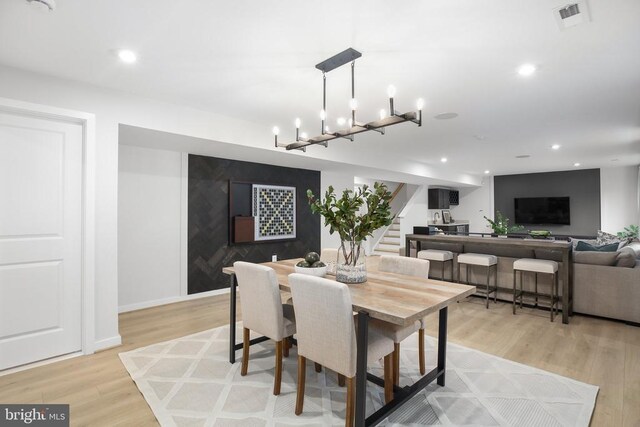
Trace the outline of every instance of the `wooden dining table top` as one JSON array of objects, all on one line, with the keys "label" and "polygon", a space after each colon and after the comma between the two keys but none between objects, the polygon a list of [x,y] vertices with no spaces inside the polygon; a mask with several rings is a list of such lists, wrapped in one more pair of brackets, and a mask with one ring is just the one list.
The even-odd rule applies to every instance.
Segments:
[{"label": "wooden dining table top", "polygon": [[[436,312],[476,292],[475,286],[466,285],[418,277],[378,271],[378,256],[367,257],[367,282],[359,284],[346,284],[350,288],[354,312],[364,310],[373,318],[403,326],[409,325],[431,313]],[[281,290],[290,291],[288,276],[295,272],[295,264],[303,259],[299,258],[260,264],[273,268],[276,274]],[[222,272],[229,275],[234,273],[233,267],[225,267]],[[327,275],[326,279],[335,280],[335,276]]]}]

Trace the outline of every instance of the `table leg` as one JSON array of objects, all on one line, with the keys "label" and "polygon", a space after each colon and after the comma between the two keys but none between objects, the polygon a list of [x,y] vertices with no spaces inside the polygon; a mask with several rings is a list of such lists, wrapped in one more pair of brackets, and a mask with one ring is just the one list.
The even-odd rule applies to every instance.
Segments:
[{"label": "table leg", "polygon": [[358,323],[357,338],[357,358],[356,381],[355,423],[355,427],[361,427],[365,426],[366,404],[367,366],[368,336],[368,330],[369,314],[364,311],[359,311],[357,318]]},{"label": "table leg", "polygon": [[442,373],[438,376],[437,383],[440,386],[445,386],[446,355],[447,329],[448,307],[445,307],[439,310],[439,323],[438,344],[438,348],[437,371]]},{"label": "table leg", "polygon": [[569,249],[563,251],[562,262],[562,278],[563,284],[562,288],[563,292],[562,299],[562,320],[564,324],[569,324],[569,317],[570,309],[569,305],[570,289],[570,262]]},{"label": "table leg", "polygon": [[235,274],[231,273],[230,278],[230,311],[229,334],[229,361],[231,364],[235,364],[235,354],[236,332],[236,292],[237,282]]},{"label": "table leg", "polygon": [[410,257],[410,246],[411,240],[407,237],[406,236],[405,243],[405,255],[406,257]]}]

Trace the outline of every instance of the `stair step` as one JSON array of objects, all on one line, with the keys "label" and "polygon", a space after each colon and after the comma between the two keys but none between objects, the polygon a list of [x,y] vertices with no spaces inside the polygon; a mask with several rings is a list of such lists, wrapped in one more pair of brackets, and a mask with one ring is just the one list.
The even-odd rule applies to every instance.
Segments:
[{"label": "stair step", "polygon": [[399,231],[400,230],[400,226],[401,225],[393,223],[395,224],[391,224],[391,227],[390,225],[389,230]]},{"label": "stair step", "polygon": [[396,251],[397,252],[400,246],[399,244],[384,244],[380,243],[376,248],[376,250],[392,251]]},{"label": "stair step", "polygon": [[397,218],[395,218],[392,223],[393,224],[398,224],[398,225],[400,224],[400,220]]},{"label": "stair step", "polygon": [[379,243],[384,244],[400,245],[400,238],[398,237],[388,237],[386,236],[382,238]]},{"label": "stair step", "polygon": [[397,248],[378,247],[377,247],[375,251],[376,252],[384,252],[385,254],[392,253],[398,254],[399,253],[398,248]]},{"label": "stair step", "polygon": [[400,233],[399,231],[391,230],[385,233],[384,237],[393,237],[400,238]]}]

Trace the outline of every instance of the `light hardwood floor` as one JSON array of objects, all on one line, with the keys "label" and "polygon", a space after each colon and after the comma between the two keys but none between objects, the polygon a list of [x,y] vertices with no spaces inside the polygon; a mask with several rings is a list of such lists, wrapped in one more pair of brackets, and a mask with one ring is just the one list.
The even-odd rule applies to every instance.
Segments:
[{"label": "light hardwood floor", "polygon": [[[483,300],[473,298],[452,307],[449,318],[449,338],[452,342],[602,387],[601,388],[591,426],[640,426],[640,327],[575,315],[569,325],[563,325],[558,318],[553,324],[549,322],[548,312],[524,309],[515,316],[511,315],[511,305],[504,303],[491,304],[489,310],[485,310]],[[222,295],[128,313],[120,315],[120,330],[123,340],[122,346],[91,355],[72,359],[0,377],[0,403],[69,403],[71,407],[71,424],[81,426],[121,425],[132,426],[158,425],[144,399],[120,362],[117,353],[175,338],[222,325],[228,323],[228,295]],[[426,331],[432,335],[437,334],[437,317],[433,315]],[[435,358],[434,354],[427,354],[427,358]]]}]

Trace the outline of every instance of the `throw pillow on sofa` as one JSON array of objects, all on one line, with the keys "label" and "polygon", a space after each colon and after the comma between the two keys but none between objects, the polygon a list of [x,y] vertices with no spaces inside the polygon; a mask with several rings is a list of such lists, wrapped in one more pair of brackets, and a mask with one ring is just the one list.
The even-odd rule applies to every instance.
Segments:
[{"label": "throw pillow on sofa", "polygon": [[601,230],[598,230],[597,235],[596,244],[600,246],[610,244],[616,243],[619,245],[617,249],[621,249],[623,247],[628,243],[628,239],[622,239],[615,235],[605,232]]},{"label": "throw pillow on sofa", "polygon": [[573,238],[569,238],[569,240],[572,244],[572,248],[575,252],[577,244],[580,242],[585,242],[591,245],[597,245],[597,240],[595,239],[583,239]]},{"label": "throw pillow on sofa", "polygon": [[617,252],[606,252],[584,251],[574,252],[574,262],[578,264],[587,264],[607,266],[615,266],[617,257]]},{"label": "throw pillow on sofa", "polygon": [[635,254],[636,258],[640,259],[640,241],[632,241],[632,242],[625,246],[625,248],[628,248],[633,250]]},{"label": "throw pillow on sofa", "polygon": [[617,252],[616,262],[616,266],[619,267],[634,268],[636,265],[636,253],[631,247],[625,247]]},{"label": "throw pillow on sofa", "polygon": [[604,252],[616,252],[618,249],[618,243],[614,243],[597,246],[592,245],[583,241],[579,241],[574,249],[577,251],[581,251]]}]

